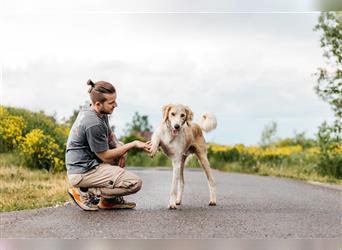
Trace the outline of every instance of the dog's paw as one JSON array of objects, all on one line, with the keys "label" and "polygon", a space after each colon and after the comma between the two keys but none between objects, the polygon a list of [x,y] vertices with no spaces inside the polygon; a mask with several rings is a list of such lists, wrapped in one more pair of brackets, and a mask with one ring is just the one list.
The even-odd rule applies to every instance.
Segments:
[{"label": "dog's paw", "polygon": [[157,149],[152,148],[150,155],[151,159],[152,158],[156,155],[157,151]]},{"label": "dog's paw", "polygon": [[177,208],[176,204],[171,204],[167,207],[171,210],[173,210],[177,209]]},{"label": "dog's paw", "polygon": [[210,201],[209,204],[209,206],[216,206],[216,202],[214,201]]},{"label": "dog's paw", "polygon": [[181,205],[181,201],[176,201],[176,205]]}]

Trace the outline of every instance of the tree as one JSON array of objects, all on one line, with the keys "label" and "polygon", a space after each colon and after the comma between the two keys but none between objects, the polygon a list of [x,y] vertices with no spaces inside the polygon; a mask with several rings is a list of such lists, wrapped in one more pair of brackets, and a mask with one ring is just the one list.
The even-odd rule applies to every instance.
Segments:
[{"label": "tree", "polygon": [[325,12],[320,15],[317,26],[313,30],[322,32],[322,35],[320,39],[321,48],[323,48],[323,55],[326,60],[327,64],[325,67],[319,68],[316,74],[318,77],[317,85],[315,86],[315,90],[319,97],[330,104],[338,121],[337,125],[339,125],[341,130],[342,106],[342,12]]},{"label": "tree", "polygon": [[284,147],[289,146],[294,146],[299,145],[304,149],[313,147],[317,145],[317,143],[314,139],[308,138],[306,136],[304,131],[302,132],[296,132],[295,130],[294,135],[294,137],[290,138],[280,139],[276,142],[276,146]]},{"label": "tree", "polygon": [[273,121],[271,124],[265,126],[262,132],[260,144],[260,146],[265,147],[266,147],[274,143],[276,139],[275,140],[275,135],[277,131],[277,123]]},{"label": "tree", "polygon": [[80,105],[78,108],[79,109],[74,109],[72,114],[69,118],[64,121],[65,125],[66,125],[71,128],[73,124],[77,118],[78,115],[80,111],[83,107],[88,107],[90,106],[90,102],[89,101],[85,101],[84,105]]},{"label": "tree", "polygon": [[127,127],[126,132],[127,135],[136,133],[141,134],[145,132],[151,132],[152,128],[152,127],[149,123],[148,116],[146,115],[141,115],[137,112],[135,112],[131,123],[127,123],[126,126]]},{"label": "tree", "polygon": [[[136,140],[144,141],[149,140],[150,140],[152,127],[149,123],[148,116],[146,115],[141,115],[137,112],[135,112],[131,122],[126,124],[126,126],[125,135],[119,139],[123,142],[126,143]],[[129,155],[128,159],[133,156],[142,155],[142,151],[136,148],[133,148],[135,149],[131,149],[128,153]]]},{"label": "tree", "polygon": [[71,116],[65,121],[65,124],[70,128],[71,128],[77,117],[79,113],[81,106],[80,107],[78,110],[73,110],[73,112]]},{"label": "tree", "polygon": [[333,176],[340,179],[342,178],[342,154],[337,150],[337,146],[341,144],[341,138],[334,132],[333,127],[329,126],[325,121],[319,128],[317,135],[317,142],[320,149],[319,161],[316,167],[317,170],[320,174]]},{"label": "tree", "polygon": [[[336,138],[341,144],[342,122],[342,12],[323,12],[318,19],[318,23],[313,30],[322,32],[320,40],[321,47],[323,48],[323,55],[327,62],[325,68],[319,68],[316,74],[318,76],[317,83],[315,87],[315,90],[319,97],[330,104],[336,118],[336,119],[329,129],[337,138]],[[328,126],[326,123],[324,127]]]},{"label": "tree", "polygon": [[342,12],[325,12],[320,15],[318,22],[314,30],[322,32],[320,42],[323,49],[323,55],[327,63],[324,68],[319,68],[317,74],[318,78],[315,90],[319,97],[330,104],[336,118],[333,124],[329,125],[325,122],[320,126],[317,135],[317,142],[320,149],[320,155],[317,167],[318,172],[324,175],[331,175],[337,178],[342,178],[342,157],[336,149],[342,142],[341,134],[342,130]]}]

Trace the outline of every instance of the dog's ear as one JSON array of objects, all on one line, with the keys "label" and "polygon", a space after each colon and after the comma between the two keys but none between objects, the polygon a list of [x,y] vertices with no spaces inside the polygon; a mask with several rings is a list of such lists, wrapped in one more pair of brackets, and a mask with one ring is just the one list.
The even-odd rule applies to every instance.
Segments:
[{"label": "dog's ear", "polygon": [[162,110],[163,114],[163,121],[165,122],[167,121],[169,112],[172,106],[173,105],[170,104],[163,106]]},{"label": "dog's ear", "polygon": [[188,125],[189,125],[189,124],[193,119],[193,113],[191,109],[187,106],[185,106],[186,116],[186,121]]}]

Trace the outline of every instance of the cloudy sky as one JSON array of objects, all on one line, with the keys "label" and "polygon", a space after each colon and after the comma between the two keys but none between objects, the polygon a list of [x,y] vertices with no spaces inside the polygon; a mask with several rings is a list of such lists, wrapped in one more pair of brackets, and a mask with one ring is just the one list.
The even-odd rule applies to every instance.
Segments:
[{"label": "cloudy sky", "polygon": [[21,5],[20,9],[14,6],[16,1],[7,1],[7,10],[2,10],[1,21],[2,38],[1,42],[1,104],[25,108],[35,111],[43,110],[48,114],[56,113],[59,120],[68,116],[88,99],[86,81],[90,78],[95,81],[103,79],[114,84],[118,93],[118,106],[111,118],[111,123],[116,126],[116,134],[122,135],[126,123],[130,121],[135,111],[148,116],[152,125],[156,127],[161,118],[161,106],[170,103],[184,103],[193,109],[195,122],[202,112],[213,112],[218,118],[218,129],[206,135],[208,141],[224,144],[244,143],[249,145],[258,143],[263,127],[273,121],[278,123],[278,137],[290,137],[296,132],[306,131],[307,135],[312,137],[323,120],[333,120],[329,106],[315,95],[313,88],[316,82],[315,72],[324,62],[319,44],[319,33],[312,31],[320,14],[316,12],[285,13],[247,12],[212,12],[146,11],[140,12],[129,10],[115,11],[92,8],[79,10],[63,8],[51,10],[46,6],[34,9],[29,5]]}]

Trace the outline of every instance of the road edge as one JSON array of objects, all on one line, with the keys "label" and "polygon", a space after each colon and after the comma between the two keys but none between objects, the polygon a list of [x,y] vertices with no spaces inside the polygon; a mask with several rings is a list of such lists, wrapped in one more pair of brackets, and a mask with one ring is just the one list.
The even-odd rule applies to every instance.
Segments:
[{"label": "road edge", "polygon": [[305,181],[308,183],[314,185],[323,187],[336,190],[341,191],[342,191],[342,185],[332,184],[323,183],[315,181]]}]

